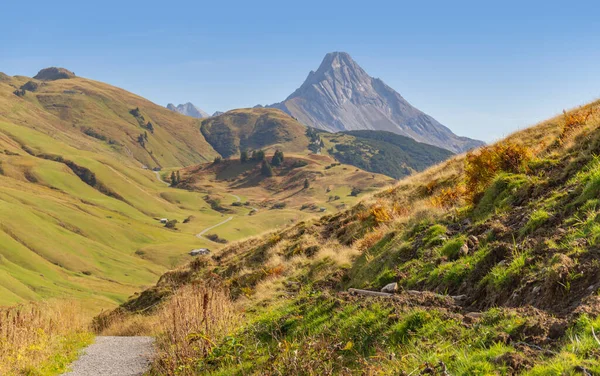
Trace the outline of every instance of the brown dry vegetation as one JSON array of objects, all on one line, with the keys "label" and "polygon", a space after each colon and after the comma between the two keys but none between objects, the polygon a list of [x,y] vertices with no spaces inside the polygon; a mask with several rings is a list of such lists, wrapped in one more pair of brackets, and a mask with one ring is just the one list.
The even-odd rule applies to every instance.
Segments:
[{"label": "brown dry vegetation", "polygon": [[87,326],[87,317],[83,314],[79,305],[73,302],[49,302],[45,303],[34,303],[7,308],[0,308],[0,375],[55,374],[65,370],[66,366],[75,358],[80,348],[90,343],[93,337]]}]

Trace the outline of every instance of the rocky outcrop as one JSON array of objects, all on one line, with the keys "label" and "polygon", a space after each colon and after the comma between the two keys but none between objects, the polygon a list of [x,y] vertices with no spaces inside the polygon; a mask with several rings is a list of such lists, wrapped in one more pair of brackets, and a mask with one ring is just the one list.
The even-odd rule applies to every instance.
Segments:
[{"label": "rocky outcrop", "polygon": [[370,76],[346,53],[342,52],[328,53],[316,72],[311,71],[303,84],[283,102],[270,105],[288,113],[305,125],[333,132],[351,130],[379,130],[388,131],[413,138],[417,141],[441,147],[454,152],[462,152],[483,145],[483,142],[455,135],[451,130],[441,124],[433,118],[414,107],[399,94],[381,80]]},{"label": "rocky outcrop", "polygon": [[189,102],[184,104],[180,104],[176,106],[170,103],[165,107],[170,110],[188,116],[196,118],[205,118],[210,117],[210,115]]},{"label": "rocky outcrop", "polygon": [[37,75],[32,77],[39,80],[48,81],[52,81],[62,79],[68,79],[76,77],[74,73],[64,68],[54,67],[49,67],[51,68],[46,68],[39,71]]}]

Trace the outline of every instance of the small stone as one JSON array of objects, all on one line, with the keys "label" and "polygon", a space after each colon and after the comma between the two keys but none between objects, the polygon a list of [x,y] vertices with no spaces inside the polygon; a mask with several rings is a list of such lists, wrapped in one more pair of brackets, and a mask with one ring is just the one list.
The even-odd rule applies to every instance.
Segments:
[{"label": "small stone", "polygon": [[468,238],[468,242],[469,246],[473,248],[477,246],[478,246],[479,242],[478,238],[476,236],[472,235],[471,234]]},{"label": "small stone", "polygon": [[385,286],[381,289],[381,292],[386,293],[395,293],[398,289],[398,285],[395,281],[394,283],[390,283]]},{"label": "small stone", "polygon": [[469,247],[465,242],[461,248],[459,254],[461,256],[467,256],[469,252]]}]

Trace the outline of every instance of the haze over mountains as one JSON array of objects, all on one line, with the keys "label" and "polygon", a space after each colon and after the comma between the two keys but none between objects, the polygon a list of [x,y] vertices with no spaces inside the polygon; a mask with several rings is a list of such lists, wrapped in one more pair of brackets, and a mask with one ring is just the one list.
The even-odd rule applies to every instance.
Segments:
[{"label": "haze over mountains", "polygon": [[333,132],[351,130],[383,130],[410,137],[418,141],[441,147],[454,152],[462,152],[483,145],[481,141],[455,135],[451,130],[441,124],[433,118],[414,107],[399,94],[381,80],[370,76],[345,52],[333,52],[326,55],[317,71],[311,71],[303,84],[283,102],[273,104],[269,106],[281,109],[296,118],[305,125]]}]

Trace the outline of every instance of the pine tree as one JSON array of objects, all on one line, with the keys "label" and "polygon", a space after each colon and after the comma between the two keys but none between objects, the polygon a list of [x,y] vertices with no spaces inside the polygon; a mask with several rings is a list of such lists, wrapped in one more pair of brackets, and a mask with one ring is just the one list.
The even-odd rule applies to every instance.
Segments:
[{"label": "pine tree", "polygon": [[273,171],[271,166],[268,161],[264,160],[263,161],[261,167],[261,174],[266,177],[272,177],[273,175]]},{"label": "pine tree", "polygon": [[255,161],[263,161],[265,158],[265,154],[263,150],[254,150],[252,153],[252,160]]},{"label": "pine tree", "polygon": [[284,157],[283,152],[282,152],[279,150],[277,150],[274,154],[272,158],[271,164],[274,166],[278,167],[279,166],[283,163]]},{"label": "pine tree", "polygon": [[241,150],[240,155],[240,159],[241,163],[246,163],[248,160],[248,154],[247,150]]},{"label": "pine tree", "polygon": [[170,179],[171,181],[171,185],[174,186],[177,184],[177,179],[174,171],[173,173],[172,171]]},{"label": "pine tree", "polygon": [[304,189],[308,189],[310,187],[310,183],[308,179],[306,178],[304,182]]},{"label": "pine tree", "polygon": [[181,182],[180,171],[178,170],[176,174],[177,185],[178,184]]}]

